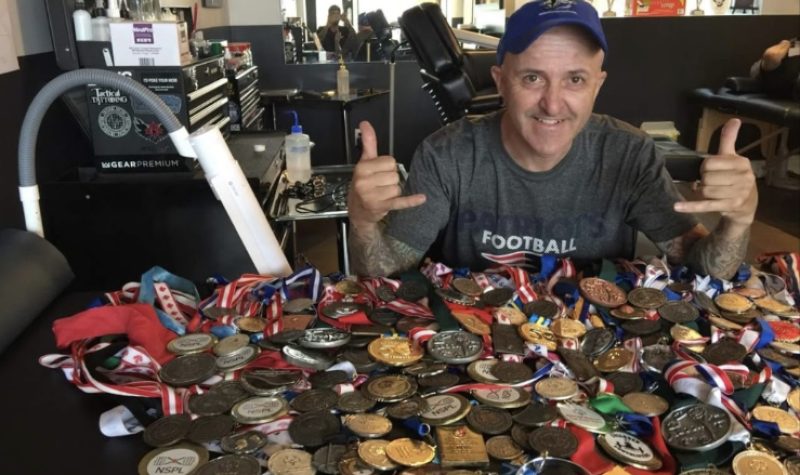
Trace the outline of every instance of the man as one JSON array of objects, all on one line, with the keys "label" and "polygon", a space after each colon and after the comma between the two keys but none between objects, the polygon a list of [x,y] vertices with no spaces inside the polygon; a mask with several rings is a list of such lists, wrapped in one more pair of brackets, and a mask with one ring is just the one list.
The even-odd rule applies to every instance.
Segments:
[{"label": "man", "polygon": [[[342,15],[339,5],[330,5],[328,12],[328,19],[325,27],[319,28],[317,33],[324,51],[333,52],[340,54],[344,45],[351,37],[355,38],[355,33],[352,26],[347,17]],[[339,25],[342,21],[342,26]]]},{"label": "man", "polygon": [[[513,256],[553,254],[581,259],[632,257],[637,229],[656,242],[672,262],[686,262],[697,272],[730,279],[744,257],[757,203],[756,183],[747,159],[736,155],[734,147],[740,122],[731,120],[722,131],[719,154],[705,159],[697,189],[703,199],[693,202],[682,202],[649,138],[632,126],[608,117],[591,114],[595,100],[607,74],[601,68],[607,47],[597,12],[583,0],[562,0],[527,3],[511,16],[498,49],[498,65],[491,70],[506,109],[475,121],[461,120],[434,133],[421,144],[413,159],[405,197],[401,194],[393,157],[378,156],[374,131],[369,124],[361,123],[364,154],[356,167],[348,201],[351,230],[350,237],[353,268],[358,274],[385,275],[416,267],[435,241],[445,264],[479,270]],[[689,213],[719,211],[723,218],[711,234]]]},{"label": "man", "polygon": [[755,62],[751,68],[750,74],[753,78],[758,79],[762,82],[765,92],[771,96],[781,99],[792,99],[800,101],[800,41],[796,38],[789,40],[783,40],[765,50],[760,60]]}]

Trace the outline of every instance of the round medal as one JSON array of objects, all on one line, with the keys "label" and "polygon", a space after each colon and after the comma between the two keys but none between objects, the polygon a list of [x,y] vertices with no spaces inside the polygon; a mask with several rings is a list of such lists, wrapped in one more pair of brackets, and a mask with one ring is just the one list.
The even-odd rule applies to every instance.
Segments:
[{"label": "round medal", "polygon": [[423,422],[434,426],[451,424],[462,419],[469,413],[471,406],[468,400],[462,396],[457,394],[441,394],[428,397],[424,399],[426,406],[420,411],[420,418]]},{"label": "round medal", "polygon": [[577,451],[578,445],[578,440],[569,429],[554,427],[542,427],[531,432],[528,438],[529,445],[536,451],[541,454],[546,453],[550,456],[567,459]]},{"label": "round medal", "polygon": [[660,317],[673,323],[687,323],[696,320],[699,316],[699,311],[689,303],[684,301],[670,301],[659,307],[658,310]]},{"label": "round medal", "polygon": [[155,449],[147,453],[141,460],[138,466],[138,471],[139,475],[154,475],[166,473],[190,473],[209,460],[209,454],[207,449],[197,445],[185,443],[167,447]]},{"label": "round medal", "polygon": [[617,371],[630,363],[633,359],[633,352],[621,347],[615,347],[601,355],[594,361],[594,365],[600,372],[610,372]]},{"label": "round medal", "polygon": [[578,387],[576,382],[570,379],[562,377],[550,377],[539,380],[535,385],[534,388],[538,394],[546,399],[558,401],[570,399],[578,394]]},{"label": "round medal", "polygon": [[184,355],[203,352],[213,347],[217,342],[216,337],[210,334],[202,333],[190,333],[181,336],[170,341],[167,345],[167,350],[176,355]]},{"label": "round medal", "polygon": [[636,413],[649,417],[656,417],[665,413],[669,408],[669,403],[661,397],[654,394],[637,392],[633,392],[625,395],[622,399],[623,403]]},{"label": "round medal", "polygon": [[425,442],[408,438],[400,438],[392,441],[385,446],[385,454],[394,462],[400,465],[411,467],[420,467],[429,463],[435,458],[436,452],[434,448]]},{"label": "round medal", "polygon": [[466,418],[467,422],[475,431],[483,434],[496,435],[507,432],[511,427],[513,423],[511,415],[507,411],[490,406],[480,405],[476,405],[468,414]]},{"label": "round medal", "polygon": [[800,421],[793,415],[788,412],[778,408],[769,406],[759,406],[750,411],[753,418],[763,421],[776,423],[780,431],[785,434],[793,434],[800,431]]},{"label": "round medal", "polygon": [[481,295],[482,291],[481,287],[474,281],[469,278],[456,278],[451,282],[451,286],[457,291],[465,295],[472,297],[477,297]]},{"label": "round medal", "polygon": [[656,310],[667,302],[666,295],[660,290],[652,288],[639,287],[634,289],[628,294],[627,299],[630,304],[636,307],[648,310]]},{"label": "round medal", "polygon": [[225,474],[248,475],[261,475],[262,472],[260,463],[255,457],[248,455],[240,455],[230,454],[218,457],[204,464],[193,474],[198,475],[214,475]]},{"label": "round medal", "polygon": [[363,438],[377,438],[387,434],[392,430],[392,422],[387,418],[377,414],[353,414],[344,416],[343,425],[356,435]]},{"label": "round medal", "polygon": [[465,364],[473,361],[480,357],[483,350],[483,342],[480,337],[471,333],[460,331],[445,331],[438,333],[428,340],[427,345],[428,353],[434,358],[449,364]]},{"label": "round medal", "polygon": [[579,283],[579,287],[582,294],[587,300],[593,304],[601,307],[612,308],[618,307],[626,303],[627,297],[624,291],[614,284],[605,280],[598,278],[592,277],[582,279]]},{"label": "round medal", "polygon": [[424,355],[423,350],[407,338],[399,337],[390,337],[386,338],[378,338],[372,341],[368,346],[368,351],[371,357],[377,361],[390,366],[406,366],[420,360]]},{"label": "round medal", "polygon": [[775,340],[781,342],[787,342],[791,343],[800,341],[800,328],[796,325],[792,323],[783,321],[767,321],[768,324],[775,334]]},{"label": "round medal", "polygon": [[452,315],[459,323],[463,328],[472,333],[478,335],[488,335],[492,332],[490,326],[473,314],[464,312],[453,311]]},{"label": "round medal", "polygon": [[669,413],[663,420],[662,427],[662,432],[664,439],[668,445],[678,450],[703,451],[715,448],[721,445],[726,441],[732,426],[729,414],[717,407],[701,403],[678,408]]},{"label": "round medal", "polygon": [[231,409],[231,414],[236,421],[242,424],[258,424],[270,422],[284,415],[288,412],[288,404],[286,400],[279,396],[270,397],[256,396],[239,402]]},{"label": "round medal", "polygon": [[619,462],[630,465],[634,467],[646,470],[658,470],[662,465],[662,461],[645,442],[624,432],[611,432],[611,433],[599,435],[597,439],[598,444],[606,453]]},{"label": "round medal", "polygon": [[214,354],[218,356],[223,356],[235,353],[245,347],[250,343],[250,336],[242,333],[238,333],[224,338],[214,345],[213,350]]},{"label": "round medal", "polygon": [[515,387],[507,387],[509,388],[487,389],[476,389],[471,392],[472,395],[479,403],[500,408],[509,409],[521,407],[527,405],[531,399],[531,394],[523,389]]},{"label": "round medal", "polygon": [[510,436],[506,435],[502,435],[498,436],[494,436],[486,441],[486,449],[489,455],[497,460],[510,461],[516,460],[524,454],[524,452],[520,446],[516,444]]},{"label": "round medal", "polygon": [[312,462],[312,455],[303,450],[287,448],[279,451],[271,455],[267,461],[267,466],[270,473],[274,475],[314,475],[315,471]]},{"label": "round medal", "polygon": [[745,312],[753,307],[753,303],[747,298],[732,292],[724,293],[717,296],[714,300],[716,306],[723,310],[734,313],[741,313]]},{"label": "round medal", "polygon": [[402,375],[382,375],[368,380],[364,383],[363,388],[367,397],[379,402],[398,402],[410,397],[417,392],[418,386],[416,380],[408,376]]},{"label": "round medal", "polygon": [[745,450],[737,454],[733,459],[732,466],[735,475],[749,475],[753,474],[774,475],[789,475],[786,469],[777,458],[764,452],[753,450]]},{"label": "round medal", "polygon": [[550,327],[551,331],[558,337],[564,339],[570,338],[577,339],[583,336],[586,332],[586,327],[578,321],[567,318],[562,318],[554,321],[553,322]]},{"label": "round medal", "polygon": [[572,403],[558,403],[557,407],[563,418],[569,422],[591,432],[603,432],[606,426],[606,421],[601,415],[591,409]]},{"label": "round medal", "polygon": [[359,443],[358,448],[358,455],[364,463],[372,467],[384,471],[393,470],[397,468],[396,463],[391,460],[386,453],[386,449],[390,442],[386,440],[378,439],[374,439]]}]

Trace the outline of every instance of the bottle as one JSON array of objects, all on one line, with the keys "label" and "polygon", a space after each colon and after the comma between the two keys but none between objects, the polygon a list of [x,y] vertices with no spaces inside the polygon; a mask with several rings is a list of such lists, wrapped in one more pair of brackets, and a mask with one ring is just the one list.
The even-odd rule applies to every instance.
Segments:
[{"label": "bottle", "polygon": [[341,98],[348,98],[350,94],[349,73],[343,61],[340,57],[340,66],[337,72],[337,96]]},{"label": "bottle", "polygon": [[105,9],[99,8],[97,16],[91,19],[93,41],[99,41],[110,42],[110,27],[109,29],[110,19],[106,15]]},{"label": "bottle", "polygon": [[285,148],[287,177],[290,183],[299,182],[305,183],[310,180],[311,176],[310,149],[310,140],[308,135],[303,133],[302,127],[299,123],[296,111],[289,111],[294,117],[294,124],[291,128],[291,133],[285,137]]},{"label": "bottle", "polygon": [[76,41],[92,41],[92,30],[91,15],[86,8],[84,3],[81,1],[76,3],[76,7],[73,13],[73,18]]}]

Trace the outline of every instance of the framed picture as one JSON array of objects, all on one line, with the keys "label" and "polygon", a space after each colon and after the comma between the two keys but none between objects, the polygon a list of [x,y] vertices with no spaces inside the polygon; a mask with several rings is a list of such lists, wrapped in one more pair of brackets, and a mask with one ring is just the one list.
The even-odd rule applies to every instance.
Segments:
[{"label": "framed picture", "polygon": [[209,8],[222,8],[224,0],[203,0],[202,4],[203,4],[204,7]]}]

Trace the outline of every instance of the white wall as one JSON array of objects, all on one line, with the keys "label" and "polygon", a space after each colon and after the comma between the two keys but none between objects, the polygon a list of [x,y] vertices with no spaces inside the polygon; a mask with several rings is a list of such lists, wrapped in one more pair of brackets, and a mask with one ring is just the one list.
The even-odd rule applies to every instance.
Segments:
[{"label": "white wall", "polygon": [[202,29],[229,25],[228,11],[227,7],[219,8],[210,8],[200,7],[198,11],[197,20],[197,29]]},{"label": "white wall", "polygon": [[226,0],[225,7],[228,13],[229,25],[234,26],[263,25],[282,25],[282,20],[280,6],[280,0]]},{"label": "white wall", "polygon": [[800,1],[796,0],[762,0],[762,14],[800,14]]}]

